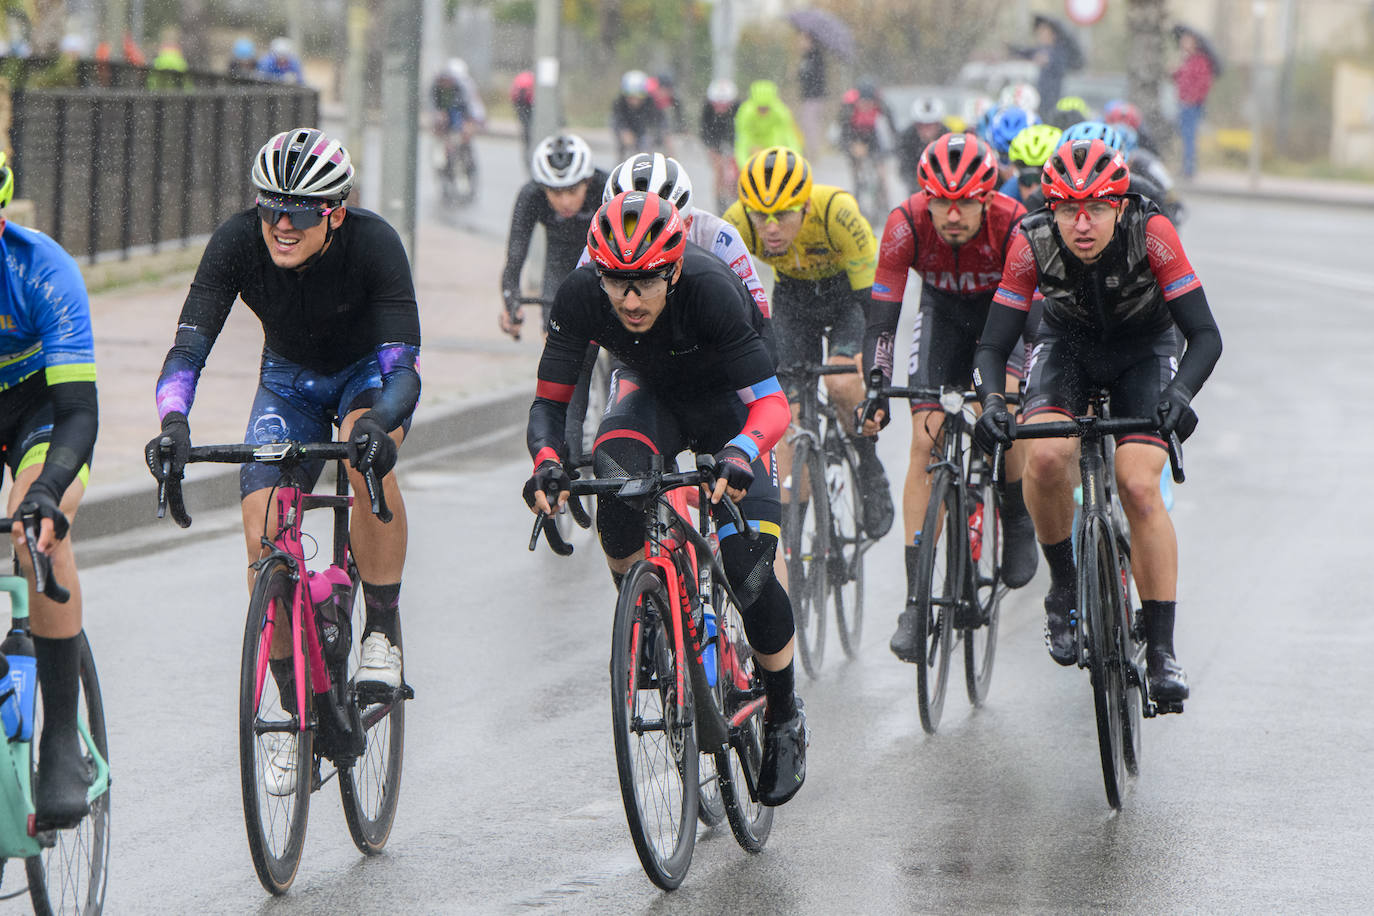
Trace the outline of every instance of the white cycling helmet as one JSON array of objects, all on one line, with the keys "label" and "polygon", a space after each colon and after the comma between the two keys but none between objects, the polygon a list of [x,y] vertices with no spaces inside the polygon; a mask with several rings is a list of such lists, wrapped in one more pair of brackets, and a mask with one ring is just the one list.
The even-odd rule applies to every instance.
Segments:
[{"label": "white cycling helmet", "polygon": [[736,85],[732,80],[724,78],[712,80],[707,89],[707,98],[710,103],[722,104],[738,100],[738,90]]},{"label": "white cycling helmet", "polygon": [[1038,114],[1041,99],[1038,90],[1029,83],[1022,82],[1008,85],[1002,91],[999,97],[999,102],[1002,107],[1019,107],[1032,114]]},{"label": "white cycling helmet", "polygon": [[466,79],[469,73],[468,66],[464,60],[460,58],[455,57],[448,60],[446,66],[446,72],[454,78],[458,80]]},{"label": "white cycling helmet", "polygon": [[294,50],[294,46],[290,38],[284,37],[277,37],[272,40],[269,46],[269,52],[274,56],[285,58],[293,55]]},{"label": "white cycling helmet", "polygon": [[659,153],[641,153],[630,157],[613,169],[603,190],[603,204],[622,192],[639,191],[653,193],[673,204],[685,222],[692,216],[692,184],[685,170],[678,161]]},{"label": "white cycling helmet", "polygon": [[572,187],[592,176],[595,171],[589,146],[581,137],[571,134],[549,136],[540,142],[532,155],[531,172],[533,180],[542,187],[559,189]]},{"label": "white cycling helmet", "polygon": [[947,109],[944,100],[934,97],[918,98],[912,103],[910,111],[913,122],[923,124],[941,123],[947,114]]},{"label": "white cycling helmet", "polygon": [[261,193],[312,198],[340,202],[347,198],[354,182],[354,172],[348,152],[339,142],[317,129],[301,127],[279,133],[262,146],[254,160],[251,180]]},{"label": "white cycling helmet", "polygon": [[648,75],[643,70],[629,70],[623,74],[621,82],[621,92],[626,95],[639,96],[647,94],[649,81]]}]

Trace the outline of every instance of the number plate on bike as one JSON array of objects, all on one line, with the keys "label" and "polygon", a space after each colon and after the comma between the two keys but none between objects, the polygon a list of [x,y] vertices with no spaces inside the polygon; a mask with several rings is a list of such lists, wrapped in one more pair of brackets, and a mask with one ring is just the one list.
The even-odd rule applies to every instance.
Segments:
[{"label": "number plate on bike", "polygon": [[294,444],[289,442],[263,444],[254,449],[254,460],[263,462],[282,461],[291,451]]},{"label": "number plate on bike", "polygon": [[942,407],[945,412],[951,415],[957,414],[961,411],[965,403],[963,392],[958,390],[943,391],[940,397],[940,402]]}]

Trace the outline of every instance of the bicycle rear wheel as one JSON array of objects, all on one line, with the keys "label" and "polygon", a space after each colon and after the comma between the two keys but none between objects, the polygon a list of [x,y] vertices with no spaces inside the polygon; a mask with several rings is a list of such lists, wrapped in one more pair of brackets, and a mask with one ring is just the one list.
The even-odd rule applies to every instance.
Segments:
[{"label": "bicycle rear wheel", "polygon": [[1100,519],[1089,519],[1080,540],[1080,552],[1078,596],[1087,634],[1090,676],[1093,692],[1100,756],[1107,799],[1112,808],[1120,809],[1125,792],[1127,775],[1123,747],[1123,730],[1124,688],[1118,650],[1119,597],[1121,593],[1119,573],[1105,525]]},{"label": "bicycle rear wheel", "polygon": [[[268,668],[272,641],[285,635],[289,641],[295,583],[284,561],[271,559],[259,569],[250,602],[241,658],[239,713],[239,744],[242,794],[246,831],[254,868],[264,888],[274,894],[284,893],[294,880],[303,847],[313,775],[313,728],[299,729],[300,718],[291,710],[296,704],[293,681],[286,679],[279,685]],[[305,658],[306,702],[311,703],[314,696],[309,688],[309,658]],[[310,708],[300,711],[307,722],[311,720]]]},{"label": "bicycle rear wheel", "polygon": [[[358,719],[364,731],[366,743],[362,755],[350,764],[340,768],[338,780],[343,811],[353,842],[362,853],[370,855],[380,852],[387,842],[397,808],[402,772],[406,686],[388,690],[360,692],[354,682],[354,676],[361,663],[362,636],[365,623],[365,605],[360,582],[353,590],[352,627],[353,645],[348,662],[347,690],[357,705]],[[396,647],[401,648],[400,619],[397,615]]]},{"label": "bicycle rear wheel", "polygon": [[774,809],[758,803],[753,790],[761,765],[763,738],[763,686],[745,635],[742,616],[723,588],[717,587],[715,604],[718,616],[717,651],[717,683],[722,686],[722,712],[731,726],[731,746],[714,754],[716,772],[724,775],[719,782],[726,815],[739,846],[754,854],[763,848],[771,831]]},{"label": "bicycle rear wheel", "polygon": [[863,621],[864,561],[864,536],[862,524],[862,493],[856,458],[848,445],[834,435],[826,451],[826,480],[831,518],[831,537],[828,575],[831,588],[840,643],[848,658],[856,657],[859,647]]},{"label": "bicycle rear wheel", "polygon": [[[91,801],[89,814],[73,828],[53,832],[53,846],[25,860],[30,897],[36,913],[99,914],[103,908],[108,877],[110,805],[109,788]],[[79,720],[85,723],[95,749],[107,763],[109,759],[105,717],[99,683],[91,651],[84,632],[80,635],[78,712]],[[41,732],[41,711],[34,728],[35,739]],[[94,758],[87,751],[86,760],[94,773]]]},{"label": "bicycle rear wheel", "polygon": [[927,733],[935,734],[941,717],[947,688],[953,635],[953,615],[964,595],[964,573],[961,566],[962,550],[955,538],[967,538],[966,521],[959,518],[959,504],[953,476],[946,467],[933,472],[931,491],[919,549],[915,605],[917,640],[923,654],[917,662],[918,706],[922,727]]},{"label": "bicycle rear wheel", "polygon": [[823,659],[825,644],[824,610],[829,597],[828,584],[830,513],[824,463],[820,452],[804,438],[798,441],[793,455],[791,501],[784,504],[784,555],[787,564],[789,596],[793,610],[797,641],[803,668],[813,678],[818,676]]},{"label": "bicycle rear wheel", "polygon": [[1131,568],[1128,545],[1118,541],[1118,554],[1121,570],[1123,602],[1121,615],[1119,653],[1124,662],[1124,685],[1122,711],[1123,741],[1123,755],[1127,772],[1132,776],[1138,776],[1142,755],[1142,713],[1144,682],[1146,675],[1145,648],[1142,631],[1136,629],[1133,619],[1135,605],[1131,581]]},{"label": "bicycle rear wheel", "polygon": [[[966,689],[970,702],[979,708],[986,698],[992,676],[1000,614],[1000,601],[1002,590],[1000,561],[1002,548],[1003,530],[998,489],[985,465],[977,479],[977,487],[970,495],[976,517],[970,519],[971,573],[972,590],[969,607],[977,612],[976,625],[964,629],[963,634]],[[979,533],[975,549],[972,530],[976,520]]]},{"label": "bicycle rear wheel", "polygon": [[613,628],[611,663],[611,694],[617,771],[628,825],[640,862],[651,882],[666,890],[677,888],[685,877],[694,851],[699,790],[699,758],[691,716],[690,684],[673,651],[667,590],[656,567],[645,561],[635,564],[622,582]]}]

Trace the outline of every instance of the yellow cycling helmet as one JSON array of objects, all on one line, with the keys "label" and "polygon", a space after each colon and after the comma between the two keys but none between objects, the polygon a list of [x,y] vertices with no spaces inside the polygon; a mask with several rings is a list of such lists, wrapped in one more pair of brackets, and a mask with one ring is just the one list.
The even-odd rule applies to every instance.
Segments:
[{"label": "yellow cycling helmet", "polygon": [[798,208],[808,202],[812,187],[811,169],[805,159],[793,150],[779,145],[762,150],[747,161],[740,175],[738,186],[738,195],[745,208],[762,213],[773,213]]},{"label": "yellow cycling helmet", "polygon": [[13,198],[14,190],[14,176],[12,168],[7,166],[7,155],[0,150],[0,209],[6,207]]}]

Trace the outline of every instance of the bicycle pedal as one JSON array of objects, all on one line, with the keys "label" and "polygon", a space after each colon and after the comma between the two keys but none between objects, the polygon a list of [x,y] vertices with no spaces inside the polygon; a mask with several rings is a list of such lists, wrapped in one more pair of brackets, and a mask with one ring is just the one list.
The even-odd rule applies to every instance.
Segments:
[{"label": "bicycle pedal", "polygon": [[1182,714],[1184,710],[1184,703],[1180,701],[1174,702],[1156,703],[1158,714]]}]

